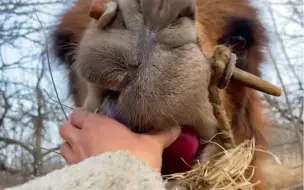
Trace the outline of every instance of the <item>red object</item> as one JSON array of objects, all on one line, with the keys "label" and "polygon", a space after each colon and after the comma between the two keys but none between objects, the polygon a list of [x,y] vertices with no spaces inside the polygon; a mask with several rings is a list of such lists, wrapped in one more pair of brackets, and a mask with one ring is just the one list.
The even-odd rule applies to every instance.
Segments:
[{"label": "red object", "polygon": [[169,147],[164,151],[163,155],[163,159],[162,174],[165,175],[182,172],[188,171],[193,164],[193,160],[198,150],[199,144],[199,138],[195,131],[189,128],[184,128],[181,134],[177,140]]},{"label": "red object", "polygon": [[106,4],[102,2],[99,0],[93,0],[92,3],[91,8],[89,13],[90,17],[91,17],[97,20],[100,18],[105,11],[106,9]]}]

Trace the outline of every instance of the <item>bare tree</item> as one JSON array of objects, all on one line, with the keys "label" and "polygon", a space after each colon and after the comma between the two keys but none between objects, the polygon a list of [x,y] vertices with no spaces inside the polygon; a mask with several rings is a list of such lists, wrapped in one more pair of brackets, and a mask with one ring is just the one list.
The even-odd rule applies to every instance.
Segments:
[{"label": "bare tree", "polygon": [[[275,98],[265,95],[263,96],[269,107],[269,113],[279,133],[285,135],[285,138],[276,139],[273,148],[282,152],[283,152],[284,157],[289,156],[292,152],[298,155],[292,165],[299,167],[303,167],[303,116],[304,106],[303,97],[304,93],[303,80],[303,60],[304,36],[303,32],[304,28],[303,21],[303,1],[295,0],[288,0],[283,2],[278,3],[278,1],[269,1],[269,5],[267,11],[269,17],[267,21],[271,23],[269,33],[272,38],[272,46],[267,48],[267,52],[269,53],[269,62],[274,68],[277,84],[281,86],[283,90],[283,94],[282,98]],[[286,140],[282,143],[282,139]]]},{"label": "bare tree", "polygon": [[[51,7],[57,6],[59,10],[65,2],[62,0],[30,0],[26,1],[16,0],[6,0],[0,2],[0,81],[0,174],[6,174],[6,179],[0,176],[0,184],[8,181],[8,176],[13,175],[14,179],[18,179],[7,185],[13,185],[27,180],[32,176],[37,176],[42,175],[51,170],[62,165],[61,157],[55,152],[59,149],[60,139],[58,133],[58,128],[59,122],[63,121],[64,117],[58,103],[51,99],[51,97],[56,97],[52,85],[49,73],[48,64],[48,59],[46,55],[45,40],[53,25],[52,21],[55,21],[56,15]],[[53,70],[55,75],[57,70]]]}]

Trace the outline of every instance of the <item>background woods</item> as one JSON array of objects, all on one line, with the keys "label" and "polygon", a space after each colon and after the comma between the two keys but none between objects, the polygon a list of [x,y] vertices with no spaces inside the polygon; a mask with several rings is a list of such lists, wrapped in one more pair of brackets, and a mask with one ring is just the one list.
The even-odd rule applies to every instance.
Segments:
[{"label": "background woods", "polygon": [[[58,17],[72,2],[68,0],[0,0],[0,186],[10,186],[25,182],[35,176],[39,176],[61,167],[65,164],[57,152],[61,141],[58,132],[59,125],[65,118],[61,108],[57,101],[56,94],[52,84],[46,51],[46,41]],[[284,94],[280,99],[261,94],[267,108],[265,116],[271,119],[274,125],[268,131],[271,135],[268,140],[272,152],[280,159],[282,163],[299,172],[303,169],[303,131],[304,111],[303,96],[304,92],[303,69],[304,37],[303,0],[258,0],[257,5],[263,9],[262,17],[271,37],[271,46],[264,48],[268,56],[265,64],[262,69],[265,79],[283,88]],[[52,64],[52,73],[54,77],[59,97],[65,106],[63,108],[68,115],[73,105],[67,96],[67,77],[62,66]],[[56,61],[50,54],[50,62]]]},{"label": "background woods", "polygon": [[[12,185],[26,181],[31,177],[41,175],[63,165],[63,163],[56,151],[59,147],[60,139],[58,135],[58,123],[64,119],[59,105],[50,98],[56,97],[50,80],[46,54],[46,34],[50,32],[57,13],[53,10],[60,10],[66,2],[57,0],[35,1],[4,0],[0,2],[0,82],[0,171],[0,184],[7,185]],[[61,68],[56,68],[53,70],[54,78],[61,79],[57,76],[57,72]],[[59,84],[58,88],[61,93],[66,94],[62,89]],[[40,24],[37,18],[42,22]]]}]

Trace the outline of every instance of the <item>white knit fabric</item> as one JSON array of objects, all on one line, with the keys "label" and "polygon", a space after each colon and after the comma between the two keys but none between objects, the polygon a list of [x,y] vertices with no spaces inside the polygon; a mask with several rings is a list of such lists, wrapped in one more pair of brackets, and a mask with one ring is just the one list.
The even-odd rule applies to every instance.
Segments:
[{"label": "white knit fabric", "polygon": [[57,170],[45,176],[37,178],[21,186],[5,189],[8,190],[165,190],[165,185],[160,174],[141,162],[136,158],[125,152],[116,152],[114,153],[106,153],[99,156],[90,158],[76,165],[68,166],[60,170]]}]

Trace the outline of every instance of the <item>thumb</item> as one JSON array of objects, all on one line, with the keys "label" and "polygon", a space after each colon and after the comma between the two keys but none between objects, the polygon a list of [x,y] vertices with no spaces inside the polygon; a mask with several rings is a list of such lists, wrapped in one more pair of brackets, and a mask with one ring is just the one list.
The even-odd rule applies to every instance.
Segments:
[{"label": "thumb", "polygon": [[169,130],[157,133],[146,135],[151,139],[152,139],[158,143],[164,149],[170,146],[179,136],[181,132],[181,128],[179,127],[173,127],[169,129]]}]

